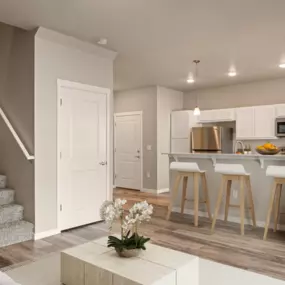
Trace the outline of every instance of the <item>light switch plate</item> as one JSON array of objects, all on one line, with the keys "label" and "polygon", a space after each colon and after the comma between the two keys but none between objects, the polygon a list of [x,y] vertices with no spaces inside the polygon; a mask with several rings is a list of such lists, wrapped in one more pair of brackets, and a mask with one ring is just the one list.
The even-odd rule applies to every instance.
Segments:
[{"label": "light switch plate", "polygon": [[152,146],[151,145],[147,145],[146,149],[150,151],[151,149],[152,151]]}]

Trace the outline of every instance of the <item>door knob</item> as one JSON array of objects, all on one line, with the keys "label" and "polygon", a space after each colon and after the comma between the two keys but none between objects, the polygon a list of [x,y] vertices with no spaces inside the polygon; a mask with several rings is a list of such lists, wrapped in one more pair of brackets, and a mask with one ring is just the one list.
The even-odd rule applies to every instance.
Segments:
[{"label": "door knob", "polygon": [[139,154],[138,156],[134,156],[139,159],[140,158]]},{"label": "door knob", "polygon": [[107,161],[102,161],[98,163],[103,166],[106,165],[107,165]]}]

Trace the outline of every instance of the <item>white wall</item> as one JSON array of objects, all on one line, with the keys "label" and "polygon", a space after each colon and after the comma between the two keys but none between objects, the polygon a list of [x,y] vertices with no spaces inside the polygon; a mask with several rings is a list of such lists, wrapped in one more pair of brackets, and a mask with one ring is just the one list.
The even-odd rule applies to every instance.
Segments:
[{"label": "white wall", "polygon": [[[91,85],[113,89],[113,60],[115,57],[115,53],[75,39],[46,29],[40,28],[36,34],[35,43],[35,158],[35,234],[56,230],[57,226],[57,155],[57,78]],[[112,101],[110,105],[112,113]]]},{"label": "white wall", "polygon": [[183,93],[178,91],[173,90],[162,87],[158,87],[157,94],[157,189],[160,190],[169,188],[169,160],[167,155],[162,155],[162,153],[170,153],[170,135],[171,129],[170,118],[172,110],[181,110],[183,107]]}]

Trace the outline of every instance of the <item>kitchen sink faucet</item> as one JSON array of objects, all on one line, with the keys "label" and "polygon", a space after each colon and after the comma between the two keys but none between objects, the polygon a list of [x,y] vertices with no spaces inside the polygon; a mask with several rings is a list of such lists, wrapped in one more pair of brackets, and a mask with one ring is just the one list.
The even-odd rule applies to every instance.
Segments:
[{"label": "kitchen sink faucet", "polygon": [[239,143],[241,146],[241,148],[244,155],[245,146],[243,142],[241,141],[236,141],[235,146],[234,153],[237,153],[238,148],[237,147]]}]

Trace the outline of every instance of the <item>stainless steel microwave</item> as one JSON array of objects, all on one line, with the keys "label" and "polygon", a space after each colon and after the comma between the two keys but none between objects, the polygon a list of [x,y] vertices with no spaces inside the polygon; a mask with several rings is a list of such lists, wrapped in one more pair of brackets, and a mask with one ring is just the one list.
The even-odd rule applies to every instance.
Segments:
[{"label": "stainless steel microwave", "polygon": [[279,137],[285,137],[285,117],[277,117],[275,123],[275,128],[276,136]]}]

